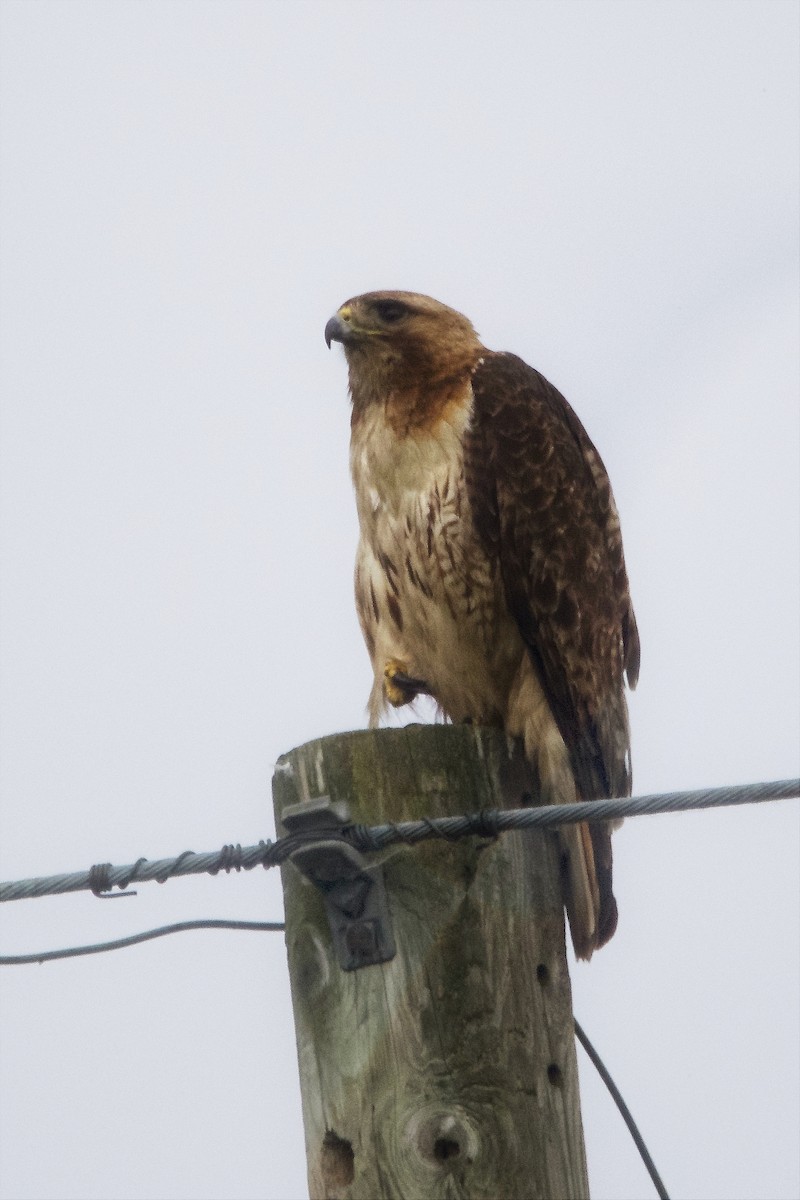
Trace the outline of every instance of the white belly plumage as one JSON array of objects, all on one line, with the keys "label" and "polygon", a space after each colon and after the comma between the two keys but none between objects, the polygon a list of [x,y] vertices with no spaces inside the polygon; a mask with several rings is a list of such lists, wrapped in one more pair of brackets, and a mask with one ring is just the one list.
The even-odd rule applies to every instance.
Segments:
[{"label": "white belly plumage", "polygon": [[401,440],[384,428],[381,415],[376,413],[353,445],[352,466],[362,532],[356,562],[356,592],[359,615],[376,674],[369,705],[371,722],[376,723],[384,707],[383,674],[386,663],[394,658],[406,663],[410,674],[425,680],[443,711],[452,719],[496,723],[504,719],[510,685],[524,648],[506,609],[498,568],[488,560],[474,531],[464,479],[461,436],[469,414],[466,408],[457,412],[455,421],[442,421],[435,434]]}]

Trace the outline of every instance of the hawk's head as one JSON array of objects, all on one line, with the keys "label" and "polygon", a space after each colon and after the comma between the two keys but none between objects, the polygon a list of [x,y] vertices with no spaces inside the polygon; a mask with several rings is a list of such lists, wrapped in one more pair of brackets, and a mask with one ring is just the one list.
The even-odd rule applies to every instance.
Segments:
[{"label": "hawk's head", "polygon": [[351,388],[354,398],[379,395],[391,391],[413,389],[451,379],[471,369],[483,349],[470,321],[460,313],[427,296],[403,291],[383,291],[368,293],[348,300],[328,322],[325,329],[326,342],[338,341],[343,344],[349,367]]}]

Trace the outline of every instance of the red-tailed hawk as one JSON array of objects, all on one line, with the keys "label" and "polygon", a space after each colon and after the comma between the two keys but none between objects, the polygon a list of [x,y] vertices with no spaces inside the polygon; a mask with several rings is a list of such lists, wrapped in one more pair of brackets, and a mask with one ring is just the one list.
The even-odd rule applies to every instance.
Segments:
[{"label": "red-tailed hawk", "polygon": [[[639,666],[639,639],[629,592],[618,516],[604,464],[570,405],[545,378],[514,355],[486,350],[466,317],[430,297],[387,290],[348,300],[325,326],[326,342],[341,341],[347,358],[352,406],[351,464],[360,524],[355,580],[358,615],[375,672],[368,713],[374,726],[387,705],[402,705],[426,691],[451,721],[501,726],[511,735],[520,736],[539,776],[544,800],[555,803],[631,794],[630,742],[624,678],[635,687]],[[565,898],[576,955],[586,959],[612,936],[617,922],[609,826],[566,826],[561,836],[566,879]]]}]

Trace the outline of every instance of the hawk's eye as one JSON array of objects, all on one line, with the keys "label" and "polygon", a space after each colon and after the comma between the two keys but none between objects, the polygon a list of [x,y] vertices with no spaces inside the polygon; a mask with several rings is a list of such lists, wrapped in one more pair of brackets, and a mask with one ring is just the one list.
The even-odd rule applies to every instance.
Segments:
[{"label": "hawk's eye", "polygon": [[408,311],[405,305],[397,301],[391,300],[376,301],[375,307],[378,315],[383,322],[391,323],[399,321]]}]

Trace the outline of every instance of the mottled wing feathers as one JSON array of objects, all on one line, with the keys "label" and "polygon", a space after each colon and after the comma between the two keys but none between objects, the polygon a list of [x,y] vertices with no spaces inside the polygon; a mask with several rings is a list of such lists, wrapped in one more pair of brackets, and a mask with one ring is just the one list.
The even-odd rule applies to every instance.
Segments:
[{"label": "mottled wing feathers", "polygon": [[573,434],[589,469],[596,488],[605,539],[605,546],[611,571],[613,590],[620,604],[625,676],[632,690],[637,686],[640,666],[640,641],[631,599],[624,557],[620,522],[609,479],[601,456],[591,441],[578,417],[566,399],[537,372],[533,370],[547,390],[550,404],[557,418],[563,417]]},{"label": "mottled wing feathers", "polygon": [[473,375],[474,411],[465,449],[465,472],[478,531],[488,551],[499,560],[508,607],[518,625],[568,751],[580,794],[586,799],[627,793],[630,789],[629,735],[622,676],[626,668],[632,685],[638,671],[638,636],[630,601],[617,513],[603,463],[569,404],[545,378],[514,355],[487,353]]}]

